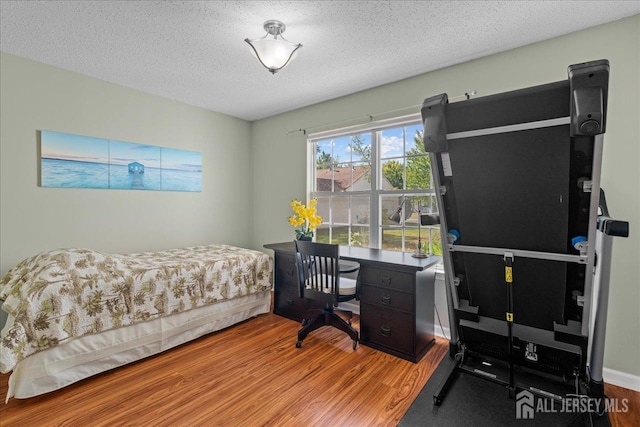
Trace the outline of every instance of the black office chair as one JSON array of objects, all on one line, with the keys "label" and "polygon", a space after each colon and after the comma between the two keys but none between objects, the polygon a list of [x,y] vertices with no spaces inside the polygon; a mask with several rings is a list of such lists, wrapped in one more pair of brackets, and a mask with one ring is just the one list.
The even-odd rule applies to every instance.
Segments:
[{"label": "black office chair", "polygon": [[[303,326],[299,331],[296,347],[300,348],[303,340],[307,337],[309,333],[323,326],[333,326],[347,333],[353,341],[353,347],[355,351],[359,338],[358,331],[351,326],[352,312],[335,308],[341,302],[357,299],[359,290],[359,280],[340,276],[339,265],[339,246],[335,244],[326,244],[307,241],[295,241],[296,251],[296,263],[298,272],[300,297],[324,302],[325,306],[322,310],[314,310],[321,312],[311,320],[303,320]],[[341,312],[347,316],[347,322],[335,312]]]}]

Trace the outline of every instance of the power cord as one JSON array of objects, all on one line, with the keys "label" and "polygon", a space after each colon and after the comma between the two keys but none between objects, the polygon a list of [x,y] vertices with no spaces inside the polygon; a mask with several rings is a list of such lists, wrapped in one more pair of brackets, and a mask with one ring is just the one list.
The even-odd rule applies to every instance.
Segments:
[{"label": "power cord", "polygon": [[436,304],[434,304],[434,307],[440,328],[441,328],[443,336],[448,340],[450,340],[450,339],[446,334],[443,327],[439,314]]}]

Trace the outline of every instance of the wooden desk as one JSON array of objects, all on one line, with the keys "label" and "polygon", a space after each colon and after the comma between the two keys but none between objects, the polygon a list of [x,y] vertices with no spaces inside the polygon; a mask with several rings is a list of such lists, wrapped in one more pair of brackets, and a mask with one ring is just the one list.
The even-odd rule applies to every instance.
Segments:
[{"label": "wooden desk", "polygon": [[[436,256],[420,259],[414,258],[408,253],[357,247],[340,246],[340,258],[360,263],[361,296],[360,305],[360,343],[416,363],[426,352],[434,340],[434,294],[435,268],[429,268],[436,265],[441,258]],[[298,294],[295,259],[295,250],[293,242],[266,244],[265,248],[274,250],[275,265],[274,272],[274,313],[298,321],[302,320],[306,311],[315,308],[322,308],[317,302],[300,298]]]}]

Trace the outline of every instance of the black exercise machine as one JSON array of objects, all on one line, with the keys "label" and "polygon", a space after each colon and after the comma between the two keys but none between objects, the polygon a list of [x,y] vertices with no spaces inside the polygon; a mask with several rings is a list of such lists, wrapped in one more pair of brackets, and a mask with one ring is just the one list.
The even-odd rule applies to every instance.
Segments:
[{"label": "black exercise machine", "polygon": [[[604,391],[602,373],[611,259],[612,236],[628,237],[628,223],[610,218],[600,180],[603,139],[606,123],[609,63],[604,60],[568,66],[568,80],[449,104],[446,93],[426,99],[422,107],[425,149],[430,153],[433,180],[438,202],[451,338],[449,352],[403,419],[401,425],[492,425],[516,422],[518,418],[537,418],[545,425],[581,422],[606,422]],[[554,414],[537,415],[536,399],[547,399],[553,407],[543,406]],[[579,409],[566,406],[577,399]]]}]

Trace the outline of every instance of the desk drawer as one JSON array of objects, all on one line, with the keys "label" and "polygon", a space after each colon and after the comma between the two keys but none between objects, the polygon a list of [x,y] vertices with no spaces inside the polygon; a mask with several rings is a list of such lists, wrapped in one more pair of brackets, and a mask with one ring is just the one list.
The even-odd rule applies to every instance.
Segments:
[{"label": "desk drawer", "polygon": [[410,292],[414,293],[414,285],[415,275],[389,270],[374,268],[366,267],[361,269],[361,279],[363,284],[378,286]]},{"label": "desk drawer", "polygon": [[307,308],[307,300],[300,298],[297,293],[292,292],[288,287],[278,287],[274,293],[274,313],[299,321],[302,319]]},{"label": "desk drawer", "polygon": [[324,304],[320,301],[300,298],[296,286],[296,288],[289,286],[280,286],[275,289],[274,296],[274,313],[300,322],[304,318],[308,318],[312,315],[307,311],[315,309],[320,309],[324,308]]},{"label": "desk drawer", "polygon": [[[363,344],[369,342],[384,346],[397,351],[412,354],[414,353],[414,318],[411,314],[391,309],[378,307],[367,304],[361,302],[361,337]],[[364,323],[362,319],[367,319]]]},{"label": "desk drawer", "polygon": [[414,294],[400,292],[386,288],[363,285],[361,288],[361,302],[382,307],[387,307],[413,313],[414,311]]},{"label": "desk drawer", "polygon": [[281,283],[286,284],[297,286],[298,282],[296,264],[294,255],[283,255],[279,254],[276,258],[275,267],[275,279],[276,283],[281,284]]}]

